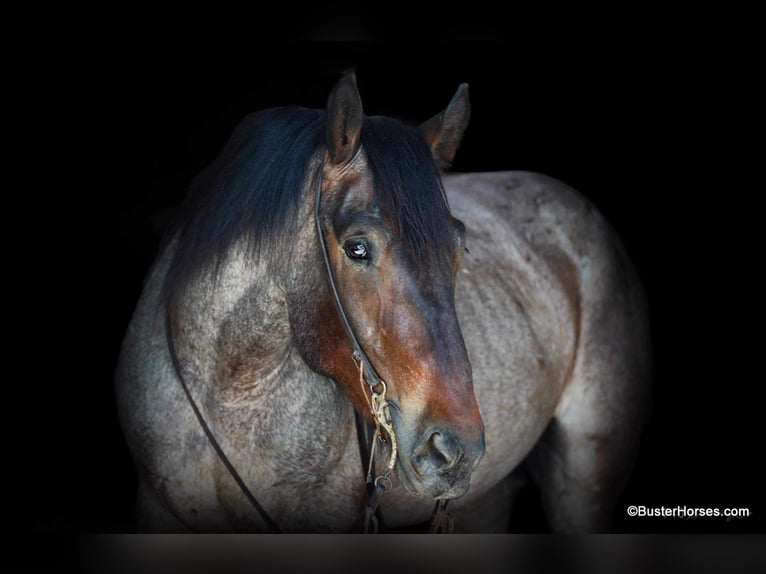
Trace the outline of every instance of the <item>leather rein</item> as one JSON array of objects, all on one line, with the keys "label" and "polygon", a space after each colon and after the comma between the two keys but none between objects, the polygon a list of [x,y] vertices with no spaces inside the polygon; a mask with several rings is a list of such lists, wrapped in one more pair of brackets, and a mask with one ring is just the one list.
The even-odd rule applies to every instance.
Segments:
[{"label": "leather rein", "polygon": [[[320,208],[324,163],[318,169],[314,216],[315,223],[330,288],[336,307],[353,348],[352,358],[359,371],[359,381],[375,424],[375,430],[370,437],[370,426],[362,415],[354,408],[357,436],[368,493],[368,499],[364,509],[362,529],[364,533],[377,533],[382,526],[382,517],[379,506],[381,496],[392,488],[390,475],[394,468],[398,454],[398,447],[390,415],[390,409],[386,396],[387,386],[384,380],[379,376],[357,338],[342,304],[337,288],[324,235],[320,221]],[[273,533],[282,533],[277,524],[255,497],[226,455],[197,405],[181,372],[181,366],[173,342],[171,321],[169,312],[166,316],[166,333],[168,348],[176,375],[200,425],[219,458],[244,495]],[[452,516],[446,511],[449,500],[438,500],[432,515],[428,533],[440,533],[451,532],[453,528]],[[389,460],[383,473],[375,476],[374,467],[376,447],[390,444]],[[369,394],[365,392],[365,383]]]}]

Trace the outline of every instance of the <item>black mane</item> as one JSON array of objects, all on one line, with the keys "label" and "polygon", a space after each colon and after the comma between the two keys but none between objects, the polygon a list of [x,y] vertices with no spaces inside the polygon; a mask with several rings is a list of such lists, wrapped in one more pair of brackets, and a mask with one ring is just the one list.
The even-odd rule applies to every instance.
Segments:
[{"label": "black mane", "polygon": [[[172,309],[178,295],[195,275],[206,269],[217,276],[234,242],[245,236],[250,253],[258,254],[271,239],[293,232],[301,202],[308,200],[304,193],[311,163],[323,149],[325,111],[293,107],[268,109],[248,116],[237,128],[217,159],[192,182],[190,190],[179,211],[179,216],[167,236],[168,240],[178,235],[176,251],[164,283],[164,300]],[[438,168],[428,147],[417,129],[390,118],[376,116],[365,118],[361,134],[361,142],[368,159],[379,203],[391,220],[396,235],[401,238],[405,251],[417,253],[421,262],[449,247],[449,208],[440,182]]]},{"label": "black mane", "polygon": [[418,268],[427,272],[438,255],[452,253],[451,216],[445,193],[441,184],[440,171],[431,151],[419,130],[388,117],[375,116],[365,118],[361,135],[362,146],[367,156],[379,202],[390,218],[394,227],[394,233],[401,239],[405,252],[417,258]]}]

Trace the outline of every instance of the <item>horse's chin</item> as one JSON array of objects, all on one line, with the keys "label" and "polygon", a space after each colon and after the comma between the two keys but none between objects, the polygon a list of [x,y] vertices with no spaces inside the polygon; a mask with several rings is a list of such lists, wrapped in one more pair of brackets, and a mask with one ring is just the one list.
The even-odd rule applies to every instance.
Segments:
[{"label": "horse's chin", "polygon": [[464,477],[457,478],[453,478],[449,480],[442,476],[436,476],[420,477],[413,469],[409,469],[398,460],[395,468],[397,477],[404,490],[408,493],[419,497],[436,500],[441,499],[452,499],[461,497],[470,489],[470,474]]}]

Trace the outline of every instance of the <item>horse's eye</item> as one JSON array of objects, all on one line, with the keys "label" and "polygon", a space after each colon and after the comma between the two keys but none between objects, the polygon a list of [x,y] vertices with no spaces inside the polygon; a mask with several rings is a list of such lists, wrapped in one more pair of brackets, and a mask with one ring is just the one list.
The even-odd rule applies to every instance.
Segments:
[{"label": "horse's eye", "polygon": [[350,240],[345,243],[344,250],[347,256],[352,259],[365,260],[369,258],[369,251],[367,243],[361,240]]}]

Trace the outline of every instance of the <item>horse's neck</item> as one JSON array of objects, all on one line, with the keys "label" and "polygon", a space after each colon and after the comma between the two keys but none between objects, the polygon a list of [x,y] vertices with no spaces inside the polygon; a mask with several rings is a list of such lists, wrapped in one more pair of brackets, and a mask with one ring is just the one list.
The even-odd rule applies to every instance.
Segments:
[{"label": "horse's neck", "polygon": [[[267,266],[243,255],[244,250],[235,250],[224,266],[216,283],[202,279],[189,287],[174,324],[174,336],[179,358],[184,367],[184,374],[216,428],[222,429],[232,447],[242,452],[282,452],[287,457],[304,456],[304,449],[314,449],[313,435],[340,437],[337,430],[353,419],[350,405],[336,385],[310,370],[293,346],[288,312],[283,290]],[[278,444],[270,444],[273,437],[278,437]]]},{"label": "horse's neck", "polygon": [[173,333],[179,357],[193,379],[207,387],[222,393],[235,390],[237,386],[250,387],[253,381],[263,379],[276,369],[288,349],[289,335],[286,310],[277,289],[261,265],[248,259],[243,249],[234,249],[222,266],[216,281],[204,274],[188,285],[176,309],[173,325]]}]

